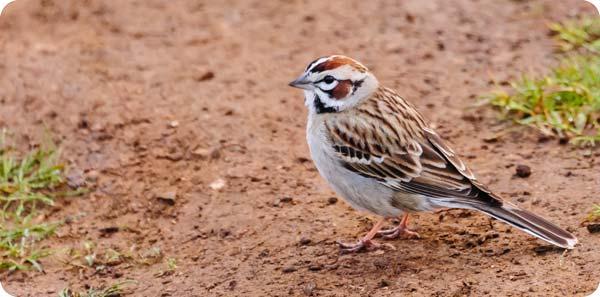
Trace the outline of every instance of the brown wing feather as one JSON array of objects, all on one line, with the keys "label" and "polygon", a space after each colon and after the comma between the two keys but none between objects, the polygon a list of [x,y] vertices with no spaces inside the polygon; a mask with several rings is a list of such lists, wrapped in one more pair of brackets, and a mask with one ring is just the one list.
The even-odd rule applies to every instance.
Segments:
[{"label": "brown wing feather", "polygon": [[331,142],[345,168],[366,177],[373,178],[394,190],[423,195],[434,198],[482,199],[487,200],[491,199],[500,202],[499,197],[489,197],[490,191],[477,181],[469,169],[433,130],[428,127],[420,114],[406,101],[389,89],[380,89],[373,97],[343,116],[332,116],[326,120],[326,127],[329,133]]}]

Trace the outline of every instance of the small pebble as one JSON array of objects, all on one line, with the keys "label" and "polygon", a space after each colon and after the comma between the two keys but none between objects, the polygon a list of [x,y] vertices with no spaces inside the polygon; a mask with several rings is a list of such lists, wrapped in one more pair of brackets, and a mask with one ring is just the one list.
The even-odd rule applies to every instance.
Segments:
[{"label": "small pebble", "polygon": [[564,145],[569,143],[569,138],[565,136],[562,136],[564,137],[559,138],[559,144]]},{"label": "small pebble", "polygon": [[533,249],[536,254],[539,255],[544,255],[550,252],[557,252],[562,251],[562,249],[551,245],[548,245],[544,246],[540,246],[536,247]]},{"label": "small pebble", "polygon": [[212,190],[216,190],[216,191],[220,190],[224,188],[226,184],[225,180],[224,180],[220,178],[216,180],[209,184],[209,186]]},{"label": "small pebble", "polygon": [[109,234],[118,232],[121,229],[117,226],[109,226],[111,227],[100,228],[99,231],[103,234]]},{"label": "small pebble", "polygon": [[157,192],[156,198],[160,201],[169,205],[174,205],[176,199],[177,193],[175,189],[171,189],[169,190],[162,191],[158,193]]},{"label": "small pebble", "polygon": [[313,293],[316,287],[316,283],[311,281],[305,285],[303,289],[303,293],[307,296],[313,296]]},{"label": "small pebble", "polygon": [[278,198],[274,200],[271,205],[273,207],[280,207],[281,205],[281,200]]},{"label": "small pebble", "polygon": [[338,200],[338,198],[337,197],[329,197],[327,201],[329,205],[336,204]]},{"label": "small pebble", "polygon": [[498,141],[498,136],[496,135],[489,135],[491,136],[487,136],[483,138],[483,141],[487,143],[494,143]]},{"label": "small pebble", "polygon": [[221,238],[225,238],[229,236],[232,232],[228,229],[220,229],[219,231],[219,235]]},{"label": "small pebble", "polygon": [[287,266],[282,269],[283,274],[284,273],[289,273],[297,271],[297,268],[294,266]]},{"label": "small pebble", "polygon": [[293,201],[293,198],[291,197],[286,197],[288,196],[284,197],[283,197],[279,199],[281,202],[285,203],[289,203]]},{"label": "small pebble", "polygon": [[304,238],[301,238],[299,242],[301,246],[302,245],[307,245],[311,243],[312,241],[311,239],[303,237]]},{"label": "small pebble", "polygon": [[586,226],[588,232],[593,233],[599,233],[600,231],[600,224],[590,224]]},{"label": "small pebble", "polygon": [[233,280],[229,282],[228,287],[229,290],[234,290],[237,285],[237,281],[235,280]]},{"label": "small pebble", "polygon": [[170,124],[168,126],[171,128],[177,128],[179,126],[179,122],[175,120],[168,123]]},{"label": "small pebble", "polygon": [[76,189],[85,185],[85,178],[82,170],[76,169],[74,169],[69,172],[67,176],[67,183],[70,188],[75,189]]},{"label": "small pebble", "polygon": [[218,159],[220,156],[220,149],[219,147],[205,148],[199,147],[192,151],[192,156],[202,159]]},{"label": "small pebble", "polygon": [[197,77],[196,78],[196,79],[198,82],[210,80],[214,78],[215,76],[214,72],[210,71],[207,71]]},{"label": "small pebble", "polygon": [[86,175],[86,179],[91,182],[95,182],[97,181],[99,176],[99,172],[95,170],[90,170]]},{"label": "small pebble", "polygon": [[529,166],[525,165],[517,165],[516,170],[516,174],[518,177],[525,178],[529,177],[531,174],[531,169]]}]

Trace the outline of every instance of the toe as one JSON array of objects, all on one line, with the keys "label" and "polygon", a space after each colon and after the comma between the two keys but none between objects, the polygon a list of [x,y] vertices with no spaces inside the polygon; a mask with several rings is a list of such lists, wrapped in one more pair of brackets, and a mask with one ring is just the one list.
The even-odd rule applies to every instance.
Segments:
[{"label": "toe", "polygon": [[391,228],[393,229],[382,230],[377,232],[377,234],[382,236],[384,237],[395,233],[396,231],[397,233],[397,228]]},{"label": "toe", "polygon": [[402,236],[409,239],[419,239],[422,237],[419,234],[419,233],[413,231],[407,230],[406,229],[402,235]]},{"label": "toe", "polygon": [[359,243],[352,244],[344,243],[340,241],[337,241],[337,243],[342,253],[352,253],[357,252],[361,250],[366,247],[362,241],[357,242]]},{"label": "toe", "polygon": [[[391,232],[382,233],[381,236],[386,239],[406,238],[407,239],[421,239],[420,235],[416,232],[407,229],[403,229],[397,228],[399,229],[394,230]],[[390,230],[385,230],[388,231],[392,231]]]},{"label": "toe", "polygon": [[382,247],[382,245],[378,243],[371,240],[361,240],[354,244],[350,244],[344,243],[340,241],[336,241],[342,253],[353,253],[362,251],[367,250],[375,250],[381,247]]},{"label": "toe", "polygon": [[388,234],[382,235],[383,238],[388,239],[394,239],[400,236],[396,233],[392,233]]}]

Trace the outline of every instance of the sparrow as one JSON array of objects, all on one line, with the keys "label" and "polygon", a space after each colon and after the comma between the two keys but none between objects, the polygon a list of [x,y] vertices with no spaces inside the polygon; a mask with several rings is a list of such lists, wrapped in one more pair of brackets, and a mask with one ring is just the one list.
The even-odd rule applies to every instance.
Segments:
[{"label": "sparrow", "polygon": [[[577,242],[576,237],[545,219],[504,200],[481,183],[452,149],[431,127],[415,107],[392,89],[380,85],[376,77],[360,62],[342,55],[334,55],[319,58],[310,63],[301,75],[288,85],[303,90],[308,113],[306,136],[311,156],[318,171],[338,195],[342,197],[355,209],[369,212],[381,217],[367,234],[355,244],[337,242],[343,252],[353,252],[380,247],[373,239],[378,234],[386,238],[409,237],[418,237],[417,233],[408,228],[408,215],[412,213],[447,208],[476,210],[509,224],[527,233],[562,248],[572,249]],[[386,219],[400,218],[399,226],[391,229],[380,231]]]}]

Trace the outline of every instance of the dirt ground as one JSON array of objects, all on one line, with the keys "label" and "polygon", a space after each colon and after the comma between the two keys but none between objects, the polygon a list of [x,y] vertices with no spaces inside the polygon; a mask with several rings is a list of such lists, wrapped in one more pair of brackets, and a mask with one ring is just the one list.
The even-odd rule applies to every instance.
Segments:
[{"label": "dirt ground", "polygon": [[[525,71],[540,71],[555,63],[547,22],[596,13],[592,6],[581,0],[557,1],[425,1],[421,0],[385,1],[172,1],[20,0],[9,5],[0,19],[0,126],[10,129],[23,147],[39,141],[48,131],[57,139],[72,172],[83,172],[92,191],[83,197],[63,199],[46,213],[48,221],[69,218],[56,237],[44,243],[58,254],[42,261],[46,272],[3,272],[0,278],[6,290],[18,296],[56,296],[63,287],[84,288],[133,279],[129,292],[133,296],[523,296],[583,296],[592,292],[600,281],[599,235],[590,234],[581,224],[594,203],[600,203],[600,150],[577,149],[502,122],[489,107],[475,108],[478,96],[493,88],[493,80],[503,83]],[[411,221],[422,239],[388,241],[395,249],[340,256],[335,240],[353,241],[367,231],[376,218],[352,210],[343,200],[335,201],[333,192],[318,175],[309,156],[304,134],[306,112],[301,92],[286,86],[314,57],[341,52],[366,63],[385,85],[395,88],[415,104],[467,160],[480,179],[503,196],[558,223],[578,236],[581,244],[569,253],[546,248],[546,244],[479,214],[459,210],[419,215]],[[158,247],[165,258],[152,266],[126,260],[99,271],[65,264],[59,260],[60,250],[81,247],[83,241],[93,241],[99,250],[108,248],[136,255]],[[530,165],[533,174],[527,179],[514,176],[517,164]],[[164,273],[166,258],[176,258],[177,268],[171,273]],[[174,206],[156,198],[176,194]],[[489,137],[501,133],[496,141]]]}]

